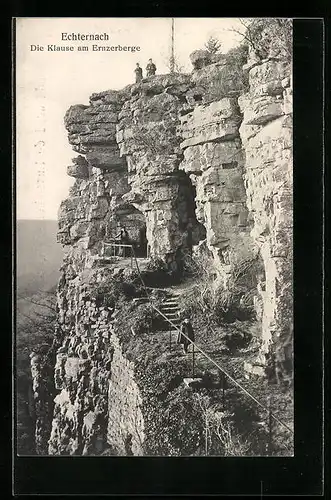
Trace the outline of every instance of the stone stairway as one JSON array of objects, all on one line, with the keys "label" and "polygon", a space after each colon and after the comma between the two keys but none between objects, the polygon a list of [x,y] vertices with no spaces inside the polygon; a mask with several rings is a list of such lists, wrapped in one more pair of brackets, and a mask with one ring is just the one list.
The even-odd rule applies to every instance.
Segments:
[{"label": "stone stairway", "polygon": [[179,295],[177,292],[169,291],[166,298],[162,303],[160,307],[160,311],[172,322],[174,327],[165,320],[164,320],[166,328],[170,331],[172,336],[177,337],[178,332],[174,326],[179,328],[181,323],[181,320],[179,316],[180,309],[179,306]]},{"label": "stone stairway", "polygon": [[[166,297],[162,303],[158,307],[161,313],[169,320],[174,324],[172,326],[166,319],[162,317],[163,321],[163,329],[171,332],[171,337],[177,338],[178,332],[175,327],[175,326],[179,328],[181,324],[181,320],[179,316],[180,309],[179,304],[179,294],[171,290],[166,292]],[[138,305],[148,303],[149,299],[146,297],[140,297],[138,298],[134,298],[132,301]]]}]

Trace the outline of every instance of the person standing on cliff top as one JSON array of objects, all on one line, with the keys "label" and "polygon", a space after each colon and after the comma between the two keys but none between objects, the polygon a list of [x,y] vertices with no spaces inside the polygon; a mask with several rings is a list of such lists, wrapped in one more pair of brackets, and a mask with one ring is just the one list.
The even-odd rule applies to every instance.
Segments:
[{"label": "person standing on cliff top", "polygon": [[151,58],[150,58],[148,63],[146,67],[147,77],[154,76],[156,72],[156,65],[153,63]]},{"label": "person standing on cliff top", "polygon": [[136,83],[138,83],[142,80],[143,76],[142,68],[140,67],[139,63],[136,63],[136,67],[134,71],[135,73]]}]

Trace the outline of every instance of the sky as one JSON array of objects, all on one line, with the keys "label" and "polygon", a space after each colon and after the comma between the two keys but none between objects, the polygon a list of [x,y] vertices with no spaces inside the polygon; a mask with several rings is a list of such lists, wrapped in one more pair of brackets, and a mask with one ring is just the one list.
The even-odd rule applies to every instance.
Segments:
[{"label": "sky", "polygon": [[[71,164],[71,159],[77,155],[69,145],[63,119],[66,111],[73,104],[88,104],[90,94],[110,89],[116,90],[134,82],[134,69],[137,61],[144,69],[150,57],[157,65],[157,74],[170,73],[166,63],[170,54],[171,18],[16,18],[16,202],[18,219],[56,219],[60,202],[68,196],[68,190],[75,180],[66,174],[66,167]],[[241,38],[232,28],[242,30],[239,19],[229,18],[175,18],[175,55],[185,72],[191,72],[192,68],[189,58],[191,52],[204,47],[206,40],[211,36],[219,39],[224,53],[240,42]],[[62,33],[81,33],[85,34],[108,33],[110,41],[62,41]],[[92,51],[92,44],[140,46],[140,52],[116,52]],[[47,51],[48,44],[75,46],[74,52]],[[88,45],[90,50],[78,52],[77,45]],[[31,45],[44,47],[44,51],[31,49]]]}]

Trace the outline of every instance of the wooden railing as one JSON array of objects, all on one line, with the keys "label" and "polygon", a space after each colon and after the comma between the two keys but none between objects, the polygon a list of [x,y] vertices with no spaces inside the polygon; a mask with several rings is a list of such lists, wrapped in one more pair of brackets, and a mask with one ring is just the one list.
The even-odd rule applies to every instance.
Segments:
[{"label": "wooden railing", "polygon": [[[133,266],[133,258],[134,254],[133,245],[129,244],[121,244],[113,242],[103,242],[103,244],[101,252],[101,257],[103,258],[120,256],[118,257],[127,257],[124,255],[116,255],[116,249],[123,249],[125,254],[126,249],[130,249],[129,253],[130,255],[129,256],[131,260],[131,269]],[[107,248],[111,249],[111,255],[106,255]]]}]

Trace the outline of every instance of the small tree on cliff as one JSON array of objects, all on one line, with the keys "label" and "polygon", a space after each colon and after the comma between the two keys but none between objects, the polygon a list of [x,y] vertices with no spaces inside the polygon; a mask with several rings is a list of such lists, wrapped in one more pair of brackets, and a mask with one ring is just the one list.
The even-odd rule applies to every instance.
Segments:
[{"label": "small tree on cliff", "polygon": [[194,396],[202,412],[204,424],[204,455],[234,456],[247,456],[250,448],[250,444],[249,440],[240,435],[235,431],[233,419],[234,414],[227,411],[220,411],[216,405],[212,406],[210,399],[206,394],[196,393]]},{"label": "small tree on cliff", "polygon": [[206,43],[205,44],[205,48],[209,53],[214,54],[219,53],[221,48],[221,42],[217,39],[211,36],[210,36]]},{"label": "small tree on cliff", "polygon": [[174,73],[184,73],[184,66],[181,64],[176,56],[170,56],[169,63],[168,61],[167,67],[169,67],[170,71],[172,67]]},{"label": "small tree on cliff", "polygon": [[271,47],[273,48],[274,52],[288,60],[291,60],[292,56],[292,46],[293,30],[292,19],[276,18],[248,18],[244,19],[240,18],[239,21],[242,28],[237,29],[233,28],[230,30],[242,37],[244,43],[254,50],[257,56],[262,59],[266,57]]},{"label": "small tree on cliff", "polygon": [[185,73],[185,69],[183,65],[179,61],[178,57],[171,55],[163,55],[163,61],[166,67],[169,71],[171,74],[171,72],[176,73]]}]

